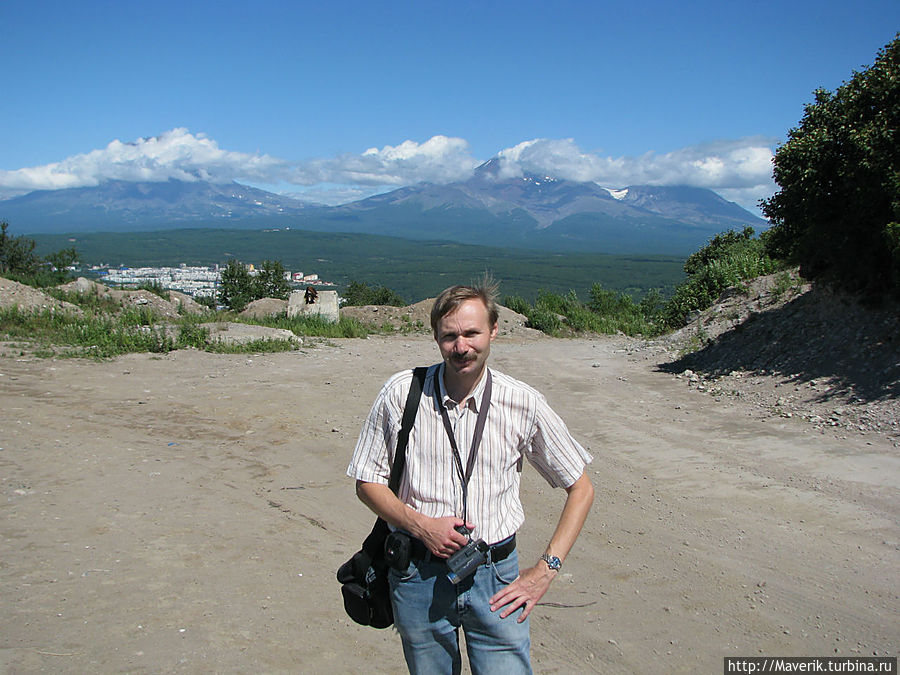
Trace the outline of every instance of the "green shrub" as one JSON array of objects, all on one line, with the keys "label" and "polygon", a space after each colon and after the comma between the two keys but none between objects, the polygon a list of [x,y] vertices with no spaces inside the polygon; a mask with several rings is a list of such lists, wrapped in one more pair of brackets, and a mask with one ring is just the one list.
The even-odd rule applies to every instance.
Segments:
[{"label": "green shrub", "polygon": [[562,328],[562,322],[556,313],[540,308],[534,308],[528,315],[526,326],[533,328],[552,336],[558,335]]},{"label": "green shrub", "polygon": [[531,311],[531,307],[525,299],[520,296],[505,296],[500,304],[506,307],[512,311],[527,317],[529,312]]},{"label": "green shrub", "polygon": [[900,142],[897,131],[900,119],[900,34],[881,49],[872,65],[855,73],[833,93],[818,88],[813,102],[806,105],[799,124],[788,131],[788,140],[775,151],[773,176],[780,190],[762,203],[762,211],[774,224],[766,241],[773,255],[799,266],[801,274],[808,279],[820,279],[853,292],[860,291],[875,299],[894,293],[900,295],[900,259],[890,250],[891,224],[900,220]]},{"label": "green shrub", "polygon": [[732,230],[715,236],[707,245],[689,257],[684,266],[688,278],[677,287],[673,295],[665,305],[661,313],[662,321],[666,328],[675,329],[684,326],[690,313],[708,308],[716,301],[724,290],[745,280],[772,273],[780,268],[781,264],[767,255],[763,241],[753,237],[754,231],[749,227],[738,233]]},{"label": "green shrub", "polygon": [[408,304],[397,293],[383,285],[379,286],[371,286],[367,283],[354,280],[350,282],[343,296],[345,306],[360,306],[371,305],[394,306],[402,307]]},{"label": "green shrub", "polygon": [[234,317],[234,321],[250,324],[290,330],[296,335],[335,338],[343,338],[364,337],[373,332],[357,320],[350,317],[340,317],[339,322],[332,322],[319,315],[300,315],[290,318],[283,312],[275,316],[255,318]]}]

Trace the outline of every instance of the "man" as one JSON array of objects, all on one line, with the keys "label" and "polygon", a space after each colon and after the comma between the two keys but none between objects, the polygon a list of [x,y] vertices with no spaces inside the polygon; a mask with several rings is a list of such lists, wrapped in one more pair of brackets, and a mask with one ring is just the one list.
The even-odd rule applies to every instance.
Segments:
[{"label": "man", "polygon": [[[498,328],[496,286],[487,281],[479,286],[454,286],[440,293],[431,311],[431,325],[443,362],[429,368],[407,450],[406,468],[396,497],[387,485],[405,401],[412,377],[411,370],[396,374],[384,385],[365,422],[347,472],[355,480],[358,497],[393,528],[411,537],[409,565],[390,571],[391,596],[395,620],[410,673],[460,673],[458,627],[463,627],[471,669],[475,673],[531,673],[528,615],[548,589],[579,534],[593,500],[593,487],[584,469],[591,459],[536,390],[486,366]],[[565,488],[567,495],[560,520],[543,555],[520,573],[514,535],[525,519],[518,492],[525,457],[552,486]],[[469,543],[470,538],[490,544],[473,575],[451,582],[447,559]]]}]

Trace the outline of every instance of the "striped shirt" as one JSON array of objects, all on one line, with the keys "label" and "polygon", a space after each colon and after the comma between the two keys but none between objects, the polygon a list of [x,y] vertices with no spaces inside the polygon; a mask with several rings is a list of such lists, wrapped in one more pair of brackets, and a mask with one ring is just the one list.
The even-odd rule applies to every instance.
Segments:
[{"label": "striped shirt", "polygon": [[[564,423],[539,392],[525,384],[492,369],[492,393],[483,435],[468,488],[467,519],[476,525],[472,536],[494,544],[514,534],[524,522],[524,511],[518,495],[523,459],[527,459],[552,487],[569,487],[582,475],[585,465],[593,459],[572,436]],[[398,498],[413,509],[429,517],[462,516],[462,485],[438,405],[444,405],[450,418],[463,466],[467,463],[486,377],[482,378],[464,407],[460,408],[446,393],[443,382],[443,363],[428,368],[414,428],[410,434],[405,471],[399,487]],[[412,370],[406,370],[392,376],[380,391],[364,424],[347,471],[349,476],[360,481],[384,484],[388,483],[406,398],[412,378]]]}]

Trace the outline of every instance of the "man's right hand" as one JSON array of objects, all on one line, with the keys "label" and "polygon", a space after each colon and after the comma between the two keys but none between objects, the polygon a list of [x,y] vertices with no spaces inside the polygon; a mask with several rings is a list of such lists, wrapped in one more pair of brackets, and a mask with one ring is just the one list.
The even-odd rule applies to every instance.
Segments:
[{"label": "man's right hand", "polygon": [[376,514],[394,526],[407,532],[423,541],[432,554],[437,557],[446,558],[467,544],[468,538],[458,532],[454,528],[464,525],[471,531],[476,525],[453,516],[434,518],[422,515],[400,501],[387,485],[357,481],[357,496]]},{"label": "man's right hand", "polygon": [[454,529],[463,525],[470,530],[475,529],[473,524],[456,517],[430,518],[426,516],[420,516],[417,529],[412,534],[422,540],[433,555],[440,558],[446,558],[467,544],[469,538]]}]

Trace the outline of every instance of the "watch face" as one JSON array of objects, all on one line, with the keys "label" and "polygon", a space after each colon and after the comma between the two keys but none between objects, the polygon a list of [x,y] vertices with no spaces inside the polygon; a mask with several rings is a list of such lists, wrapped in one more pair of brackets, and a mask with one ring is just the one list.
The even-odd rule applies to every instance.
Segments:
[{"label": "watch face", "polygon": [[545,554],[541,556],[543,560],[547,563],[549,569],[557,571],[561,569],[561,560],[555,556],[550,556]]}]

